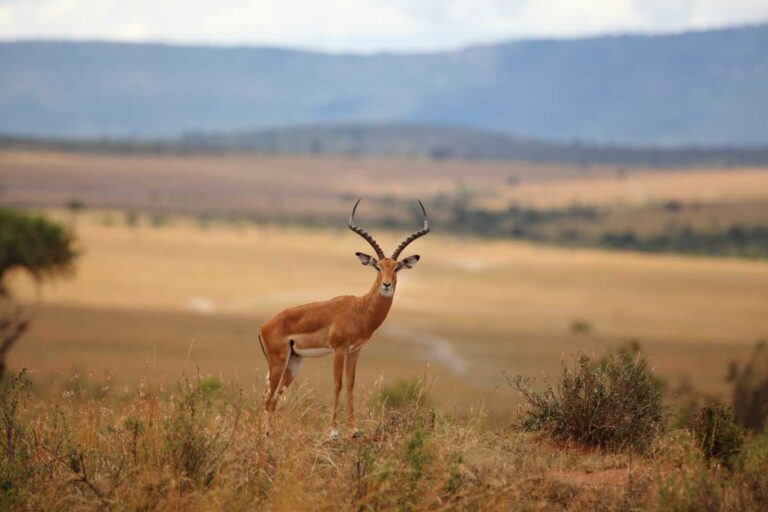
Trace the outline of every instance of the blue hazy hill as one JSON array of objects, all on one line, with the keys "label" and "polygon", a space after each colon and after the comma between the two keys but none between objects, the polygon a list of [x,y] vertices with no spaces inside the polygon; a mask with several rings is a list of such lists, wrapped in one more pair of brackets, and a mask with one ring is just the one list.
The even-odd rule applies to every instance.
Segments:
[{"label": "blue hazy hill", "polygon": [[533,40],[474,47],[438,53],[350,55],[255,47],[212,47],[84,42],[0,42],[0,133],[65,137],[165,137],[188,133],[222,132],[312,124],[375,123],[447,125],[550,140],[632,144],[765,145],[768,138],[768,25],[658,36],[617,36],[570,40]]}]

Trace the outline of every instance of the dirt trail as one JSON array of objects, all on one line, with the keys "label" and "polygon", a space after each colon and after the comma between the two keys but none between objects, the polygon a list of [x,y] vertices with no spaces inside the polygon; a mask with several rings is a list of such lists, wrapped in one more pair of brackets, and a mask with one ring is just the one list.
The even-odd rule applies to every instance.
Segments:
[{"label": "dirt trail", "polygon": [[454,351],[449,341],[445,338],[425,333],[399,325],[391,325],[383,327],[384,333],[388,336],[409,342],[428,346],[434,359],[450,370],[455,376],[464,376],[467,372],[467,365],[464,359],[457,355]]}]

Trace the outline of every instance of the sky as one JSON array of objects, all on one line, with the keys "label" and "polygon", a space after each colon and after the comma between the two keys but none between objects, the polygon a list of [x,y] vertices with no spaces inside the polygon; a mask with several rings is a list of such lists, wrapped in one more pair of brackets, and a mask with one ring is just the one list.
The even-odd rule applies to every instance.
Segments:
[{"label": "sky", "polygon": [[661,33],[768,22],[768,0],[353,0],[0,0],[0,40],[37,39],[110,40],[137,42],[151,41],[188,44],[259,45],[290,47],[336,52],[368,53],[378,51],[435,51],[504,40],[549,37],[561,38],[620,33]]}]

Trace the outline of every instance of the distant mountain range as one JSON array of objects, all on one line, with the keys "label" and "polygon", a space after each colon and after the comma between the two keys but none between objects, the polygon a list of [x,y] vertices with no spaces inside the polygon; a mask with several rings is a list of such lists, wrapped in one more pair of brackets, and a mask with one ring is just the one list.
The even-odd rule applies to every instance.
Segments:
[{"label": "distant mountain range", "polygon": [[677,147],[671,148],[546,142],[534,139],[525,139],[487,131],[439,126],[392,124],[348,124],[344,125],[309,126],[237,132],[189,134],[179,137],[153,140],[129,139],[67,139],[0,136],[0,149],[47,149],[72,151],[129,153],[133,152],[194,153],[256,152],[264,154],[348,155],[357,156],[368,155],[401,156],[442,160],[454,159],[471,160],[505,160],[630,166],[671,167],[701,166],[724,167],[768,165],[768,146],[750,148],[708,147]]},{"label": "distant mountain range", "polygon": [[617,36],[570,40],[534,40],[475,47],[440,53],[351,55],[250,47],[203,47],[148,44],[52,42],[0,42],[0,133],[63,137],[172,137],[191,132],[227,132],[317,124],[374,124],[455,126],[552,141],[634,145],[695,145],[744,146],[768,144],[768,25],[659,36]]}]

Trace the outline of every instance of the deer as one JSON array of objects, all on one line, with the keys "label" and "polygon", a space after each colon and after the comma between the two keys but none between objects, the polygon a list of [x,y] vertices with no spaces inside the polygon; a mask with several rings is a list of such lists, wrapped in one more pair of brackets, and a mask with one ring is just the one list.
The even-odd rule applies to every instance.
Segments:
[{"label": "deer", "polygon": [[259,328],[259,341],[268,366],[263,399],[265,409],[271,421],[279,397],[295,379],[303,359],[333,355],[333,403],[330,430],[330,440],[338,439],[337,415],[344,374],[346,369],[346,406],[348,428],[352,438],[361,436],[361,431],[356,428],[353,402],[356,367],[360,351],[385,320],[390,310],[397,285],[398,272],[413,268],[420,259],[419,254],[398,259],[403,250],[414,241],[430,232],[430,225],[424,205],[418,201],[423,217],[423,227],[409,236],[387,257],[381,247],[371,235],[353,222],[360,199],[357,199],[348,221],[348,228],[368,242],[375,252],[376,257],[360,252],[354,253],[361,264],[375,270],[376,274],[373,284],[367,293],[361,296],[344,295],[329,300],[302,305],[285,309]]}]

